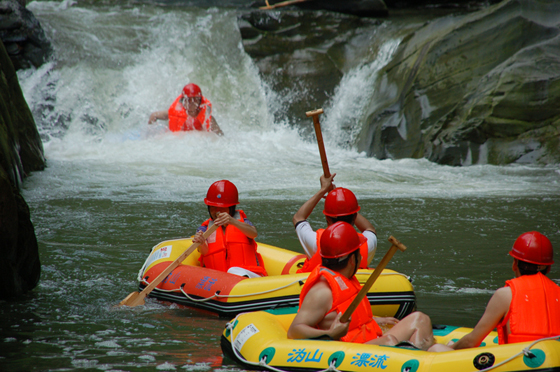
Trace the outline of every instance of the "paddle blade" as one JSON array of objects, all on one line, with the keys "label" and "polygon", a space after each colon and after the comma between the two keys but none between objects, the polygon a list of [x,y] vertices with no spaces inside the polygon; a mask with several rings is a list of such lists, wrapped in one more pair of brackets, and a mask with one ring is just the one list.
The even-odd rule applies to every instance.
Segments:
[{"label": "paddle blade", "polygon": [[119,303],[119,306],[128,306],[132,307],[145,304],[144,297],[146,296],[140,296],[141,292],[132,292],[124,299]]}]

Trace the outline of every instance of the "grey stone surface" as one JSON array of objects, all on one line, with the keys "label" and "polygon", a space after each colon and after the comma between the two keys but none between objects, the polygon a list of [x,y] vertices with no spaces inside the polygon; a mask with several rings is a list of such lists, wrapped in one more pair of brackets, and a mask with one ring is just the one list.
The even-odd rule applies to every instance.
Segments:
[{"label": "grey stone surface", "polygon": [[[287,11],[283,12],[253,11],[242,14],[238,21],[246,51],[251,55],[263,76],[279,92],[283,86],[300,85],[308,94],[285,109],[295,117],[311,108],[321,107],[333,94],[343,75],[353,66],[368,62],[366,52],[379,47],[373,26],[377,24],[391,29],[402,41],[372,89],[374,93],[359,132],[350,145],[380,159],[421,158],[448,165],[531,163],[560,163],[559,81],[560,73],[560,30],[560,2],[532,0],[507,0],[495,5],[480,6],[471,12],[462,11],[432,17],[424,21],[409,11],[400,17],[384,19],[360,18],[326,12]],[[350,123],[345,126],[351,132],[354,126]]]}]

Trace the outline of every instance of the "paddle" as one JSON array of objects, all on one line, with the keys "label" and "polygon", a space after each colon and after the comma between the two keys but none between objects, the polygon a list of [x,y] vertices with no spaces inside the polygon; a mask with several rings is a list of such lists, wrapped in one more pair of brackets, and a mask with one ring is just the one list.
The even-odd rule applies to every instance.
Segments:
[{"label": "paddle", "polygon": [[[158,285],[183,261],[192,253],[196,250],[200,243],[194,243],[186,250],[162,272],[146,287],[140,292],[133,292],[129,294],[126,298],[119,303],[119,306],[123,306],[123,305],[132,307],[145,304],[144,298]],[[204,239],[207,239],[218,227],[217,225],[213,224],[203,235]]]},{"label": "paddle", "polygon": [[397,250],[397,249],[404,252],[407,248],[402,243],[392,236],[387,239],[392,243],[392,245],[389,250],[382,259],[352,302],[340,319],[340,322],[346,323],[359,304],[362,300],[367,294],[369,290],[381,273]]},{"label": "paddle", "polygon": [[266,6],[259,7],[259,9],[266,9],[264,10],[270,9],[274,9],[280,7],[286,6],[302,2],[309,1],[307,0],[289,0],[285,1],[272,5],[269,4],[268,0],[265,0]]},{"label": "paddle", "polygon": [[323,113],[323,108],[314,111],[310,111],[306,112],[306,116],[308,117],[312,116],[318,145],[325,178],[329,178],[331,176],[328,164],[324,145],[323,140],[319,119],[319,115]]}]

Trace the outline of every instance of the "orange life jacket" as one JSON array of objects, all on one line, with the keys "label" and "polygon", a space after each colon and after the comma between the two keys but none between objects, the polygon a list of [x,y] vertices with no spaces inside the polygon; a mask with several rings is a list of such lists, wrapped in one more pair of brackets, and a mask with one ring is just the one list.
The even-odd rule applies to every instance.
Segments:
[{"label": "orange life jacket", "polygon": [[[257,251],[257,245],[255,241],[249,238],[236,227],[230,224],[226,226],[225,233],[223,228],[219,228],[206,240],[209,248],[208,252],[200,257],[201,266],[223,271],[227,271],[231,267],[241,267],[260,275],[267,276],[261,255]],[[234,218],[242,222],[247,218],[245,214],[242,210],[237,210]],[[201,225],[208,227],[214,222],[210,218]]]},{"label": "orange life jacket", "polygon": [[[309,275],[301,291],[299,305],[301,305],[306,295],[313,286],[323,277],[327,280],[333,295],[333,302],[332,307],[328,313],[335,311],[338,313],[344,313],[360,290],[361,286],[356,277],[349,279],[342,275],[322,266],[317,266]],[[348,333],[340,339],[341,341],[359,343],[363,343],[376,338],[382,336],[382,331],[379,326],[372,317],[371,306],[365,296],[352,314]]]},{"label": "orange life jacket", "polygon": [[189,131],[194,130],[211,132],[211,119],[212,107],[210,101],[203,97],[202,98],[200,107],[200,111],[196,118],[188,116],[186,109],[181,102],[182,95],[180,94],[168,109],[169,127],[172,132],[183,131]]},{"label": "orange life jacket", "polygon": [[[303,273],[310,272],[318,266],[322,265],[322,258],[320,255],[320,240],[323,233],[326,229],[318,229],[316,233],[317,239],[317,250],[312,257],[305,260],[302,268],[298,269],[296,273]],[[369,252],[367,239],[360,247],[360,251],[362,258],[359,268],[366,269],[368,268],[368,258]],[[363,235],[359,233],[360,237]]]},{"label": "orange life jacket", "polygon": [[[523,275],[517,278],[506,281],[506,286],[510,286],[512,293],[512,299],[508,313],[497,327],[499,344],[503,344],[523,342],[536,340],[542,338],[560,335],[560,287],[547,277],[540,273],[533,275]],[[511,334],[508,334],[507,329],[508,320]]]}]

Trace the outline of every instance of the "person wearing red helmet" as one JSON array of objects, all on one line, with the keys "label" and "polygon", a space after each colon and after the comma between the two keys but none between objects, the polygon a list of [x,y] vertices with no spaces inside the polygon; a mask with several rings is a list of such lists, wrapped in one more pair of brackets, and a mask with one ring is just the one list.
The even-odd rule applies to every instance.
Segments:
[{"label": "person wearing red helmet", "polygon": [[540,232],[533,231],[522,234],[518,237],[509,253],[513,258],[512,270],[515,274],[515,278],[507,281],[505,286],[497,290],[490,299],[483,315],[473,330],[451,346],[454,349],[477,347],[491,330],[497,328],[499,344],[505,344],[531,341],[549,337],[560,336],[560,287],[546,276],[550,271],[553,260],[553,249],[550,240]]},{"label": "person wearing red helmet", "polygon": [[[407,346],[411,344],[419,349],[433,351],[446,351],[450,349],[444,345],[434,343],[431,320],[426,314],[416,311],[400,320],[390,317],[373,317],[369,302],[365,296],[352,315],[349,322],[341,323],[340,318],[361,289],[361,285],[355,276],[361,260],[360,247],[366,238],[360,236],[350,224],[340,221],[329,226],[321,236],[321,250],[322,264],[311,272],[302,289],[298,312],[288,330],[288,338],[293,339],[328,338],[348,342],[396,346],[404,342]],[[384,332],[381,328],[387,325],[393,325]]]},{"label": "person wearing red helmet", "polygon": [[169,129],[174,132],[181,131],[189,131],[196,130],[200,131],[213,132],[219,135],[224,135],[212,114],[212,106],[209,100],[205,98],[202,94],[199,86],[190,82],[184,87],[180,96],[178,96],[167,111],[157,111],[152,113],[147,124],[152,124],[158,120],[169,120]]},{"label": "person wearing red helmet", "polygon": [[300,207],[293,217],[293,221],[296,231],[296,233],[307,256],[306,260],[298,272],[310,272],[321,263],[320,250],[320,241],[324,228],[314,231],[307,219],[321,199],[326,195],[325,204],[323,213],[329,226],[338,221],[344,221],[356,226],[361,232],[366,239],[360,248],[362,259],[360,264],[360,268],[367,268],[374,256],[377,248],[377,242],[376,231],[374,227],[364,216],[359,213],[360,207],[355,196],[352,191],[344,188],[334,188],[333,181],[335,174],[328,178],[323,175],[320,177],[321,189]]},{"label": "person wearing red helmet", "polygon": [[[267,276],[261,255],[257,251],[257,245],[254,240],[258,234],[256,229],[242,210],[235,210],[238,203],[238,191],[235,185],[227,180],[221,180],[213,183],[209,188],[204,202],[207,206],[210,217],[198,229],[193,239],[193,243],[201,243],[198,249],[201,254],[200,260],[201,266],[242,276],[253,277]],[[203,239],[203,233],[213,224],[220,226],[207,240]]]}]

